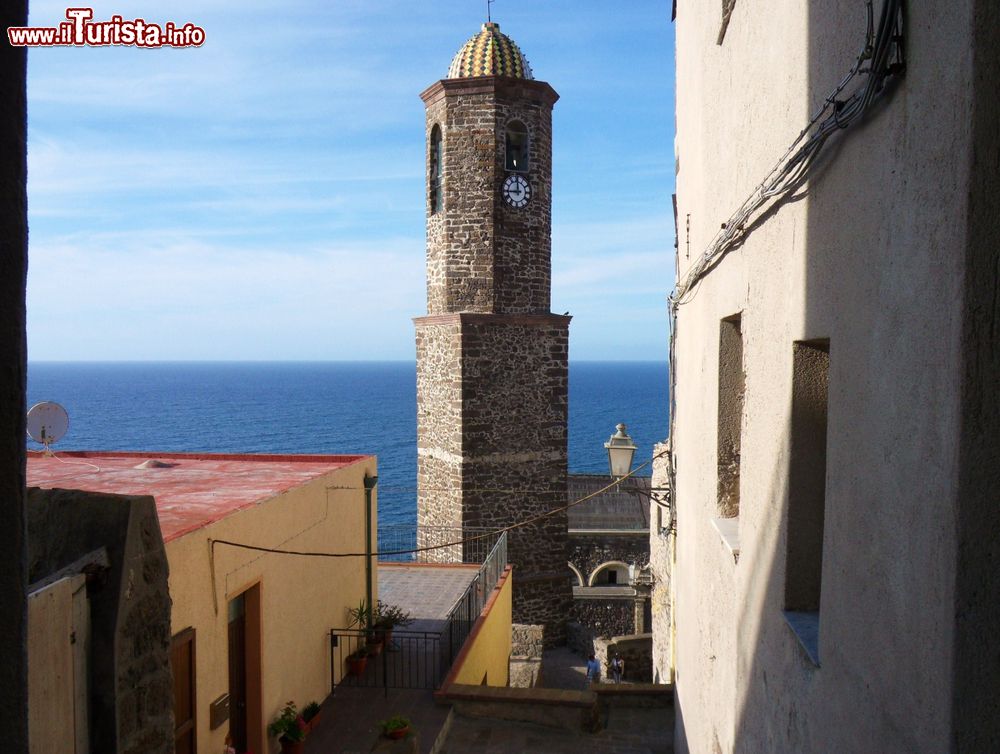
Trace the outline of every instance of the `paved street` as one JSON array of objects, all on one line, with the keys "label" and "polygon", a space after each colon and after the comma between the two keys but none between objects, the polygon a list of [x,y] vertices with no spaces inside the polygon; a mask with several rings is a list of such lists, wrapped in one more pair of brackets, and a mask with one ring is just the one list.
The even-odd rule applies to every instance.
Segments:
[{"label": "paved street", "polygon": [[672,708],[621,709],[615,708],[608,711],[605,729],[596,734],[576,733],[534,724],[455,716],[448,734],[445,748],[440,750],[440,754],[576,754],[673,754],[672,744],[674,717]]}]

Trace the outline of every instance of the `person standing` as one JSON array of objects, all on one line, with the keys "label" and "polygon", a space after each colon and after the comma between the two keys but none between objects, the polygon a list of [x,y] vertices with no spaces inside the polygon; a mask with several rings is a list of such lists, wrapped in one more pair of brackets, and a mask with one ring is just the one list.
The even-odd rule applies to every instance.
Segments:
[{"label": "person standing", "polygon": [[600,664],[594,654],[590,654],[586,666],[586,678],[589,686],[600,681]]},{"label": "person standing", "polygon": [[624,672],[624,663],[619,653],[615,653],[614,657],[610,664],[610,674],[615,684],[620,684],[622,680]]}]

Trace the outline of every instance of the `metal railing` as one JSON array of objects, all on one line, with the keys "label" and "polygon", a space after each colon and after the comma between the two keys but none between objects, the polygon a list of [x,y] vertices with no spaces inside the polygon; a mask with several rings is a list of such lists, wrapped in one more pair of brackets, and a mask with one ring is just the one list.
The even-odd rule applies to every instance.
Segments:
[{"label": "metal railing", "polygon": [[[378,530],[378,548],[381,560],[396,560],[404,562],[452,562],[481,563],[469,586],[447,615],[445,626],[441,632],[420,632],[394,629],[388,639],[379,629],[369,631],[348,628],[330,629],[331,677],[334,689],[344,686],[434,689],[439,687],[470,633],[507,564],[507,536],[505,532],[482,538],[475,537],[491,530],[451,527],[388,526]],[[465,550],[462,558],[449,561],[441,556],[441,550],[418,554],[432,557],[416,558],[411,554],[385,557],[382,552],[413,549],[438,543],[445,544],[474,538],[452,549]]]},{"label": "metal railing", "polygon": [[[380,562],[453,563],[481,563],[485,561],[500,537],[487,528],[401,525],[379,526],[377,534],[377,549]],[[405,552],[426,547],[439,547],[425,552],[413,553]],[[440,547],[455,542],[463,543],[449,547]]]},{"label": "metal railing", "polygon": [[423,632],[394,629],[390,633],[352,629],[332,629],[330,633],[331,653],[331,673],[334,694],[339,687],[434,689],[439,687],[449,666],[441,646],[441,635],[437,632]]},{"label": "metal railing", "polygon": [[449,667],[464,644],[483,609],[490,594],[502,575],[507,564],[507,535],[504,531],[498,537],[463,596],[458,600],[447,616],[447,626],[442,635],[448,649],[449,659]]}]

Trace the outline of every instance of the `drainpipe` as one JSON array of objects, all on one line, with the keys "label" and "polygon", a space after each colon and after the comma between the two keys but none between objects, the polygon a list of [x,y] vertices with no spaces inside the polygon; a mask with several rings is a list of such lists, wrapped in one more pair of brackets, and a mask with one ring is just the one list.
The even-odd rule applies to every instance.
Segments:
[{"label": "drainpipe", "polygon": [[378,476],[370,476],[366,473],[364,479],[365,501],[365,551],[366,557],[365,561],[366,575],[366,629],[370,630],[372,626],[372,589],[373,585],[372,570],[372,493],[377,483]]}]

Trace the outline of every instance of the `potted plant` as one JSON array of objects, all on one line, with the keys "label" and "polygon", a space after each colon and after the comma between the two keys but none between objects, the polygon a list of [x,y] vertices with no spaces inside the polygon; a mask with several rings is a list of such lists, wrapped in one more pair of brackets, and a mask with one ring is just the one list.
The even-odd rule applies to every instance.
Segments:
[{"label": "potted plant", "polygon": [[378,600],[372,617],[375,625],[376,634],[382,633],[385,643],[388,647],[391,640],[392,630],[397,626],[406,626],[413,622],[411,614],[405,611],[398,605],[391,605]]},{"label": "potted plant", "polygon": [[403,716],[397,715],[386,720],[379,722],[383,733],[387,738],[394,739],[401,739],[408,735],[410,731],[410,720]]},{"label": "potted plant", "polygon": [[363,647],[356,650],[347,657],[348,673],[350,676],[361,677],[365,671],[368,659],[367,649]]},{"label": "potted plant", "polygon": [[282,754],[302,754],[305,740],[308,730],[305,722],[299,713],[293,701],[288,701],[278,716],[268,727],[269,735],[277,737],[281,746]]},{"label": "potted plant", "polygon": [[[369,625],[369,617],[368,606],[366,600],[361,600],[357,608],[347,608],[351,620],[349,628],[357,626],[359,631],[363,632],[366,642],[367,656],[374,656],[381,653],[384,634],[374,631],[374,625]],[[371,623],[375,624],[376,610],[371,610]]]},{"label": "potted plant", "polygon": [[315,701],[312,701],[303,708],[302,717],[308,728],[309,732],[311,732],[318,726],[320,719],[321,707],[319,703]]}]

